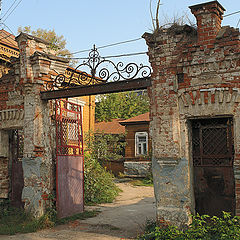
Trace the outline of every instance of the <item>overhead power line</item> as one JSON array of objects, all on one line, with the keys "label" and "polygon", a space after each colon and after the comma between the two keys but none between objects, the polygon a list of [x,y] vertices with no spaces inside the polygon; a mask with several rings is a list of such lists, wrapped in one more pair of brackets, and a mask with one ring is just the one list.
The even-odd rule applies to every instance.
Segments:
[{"label": "overhead power line", "polygon": [[223,15],[223,17],[227,17],[233,15],[240,13],[240,10],[226,15]]},{"label": "overhead power line", "polygon": [[[12,44],[13,43],[9,41],[8,38],[12,36],[13,35],[14,35],[13,31],[4,23],[1,23],[12,33],[7,35],[7,36],[0,38],[0,41],[4,39],[5,39],[10,43]],[[4,28],[1,29],[4,30]]]},{"label": "overhead power line", "polygon": [[[136,38],[138,39],[133,39],[120,42],[110,44],[98,47],[97,48],[97,49],[101,49],[109,47],[118,45],[127,43],[132,42],[133,42],[143,39],[141,38]],[[72,55],[80,53],[88,52],[92,50],[93,49],[85,49],[87,50],[83,50],[71,53]]]},{"label": "overhead power line", "polygon": [[13,31],[4,23],[2,23],[10,32],[14,35]]},{"label": "overhead power line", "polygon": [[109,47],[118,45],[127,43],[132,42],[139,41],[137,40],[142,40],[142,38],[138,38],[136,39],[128,40],[116,43],[110,44],[103,46],[98,47],[98,49],[101,49]]},{"label": "overhead power line", "polygon": [[[125,57],[138,55],[147,54],[147,52],[138,52],[136,53],[123,54],[119,55],[113,55],[102,57],[103,59],[112,58]],[[82,60],[86,60],[90,58],[85,57],[81,57],[79,58],[66,58],[69,59]]]},{"label": "overhead power line", "polygon": [[1,19],[5,17],[6,15],[14,5],[17,1],[18,0],[15,0],[5,13],[3,16],[2,18],[1,16]]},{"label": "overhead power line", "polygon": [[6,18],[1,21],[4,22],[7,20],[7,19],[19,5],[22,1],[23,0],[20,0],[17,4],[12,10],[6,17]]},{"label": "overhead power line", "polygon": [[239,19],[236,27],[238,27],[238,26],[240,23],[240,17]]},{"label": "overhead power line", "polygon": [[[13,34],[10,34],[4,37],[0,38],[0,41],[4,39],[10,38],[9,37]],[[2,30],[3,30],[3,29],[2,28]]]}]

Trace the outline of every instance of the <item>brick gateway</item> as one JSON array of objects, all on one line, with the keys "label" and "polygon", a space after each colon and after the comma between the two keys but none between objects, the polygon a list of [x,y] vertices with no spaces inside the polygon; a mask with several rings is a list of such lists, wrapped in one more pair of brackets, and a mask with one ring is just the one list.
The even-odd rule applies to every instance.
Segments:
[{"label": "brick gateway", "polygon": [[[201,191],[201,186],[196,184],[195,158],[199,155],[194,155],[193,146],[195,126],[196,122],[202,123],[216,119],[223,123],[228,118],[232,123],[231,145],[229,141],[229,130],[223,133],[227,153],[232,153],[229,177],[225,178],[222,173],[210,176],[215,180],[219,179],[224,189],[224,196],[231,196],[232,211],[240,216],[240,140],[239,127],[240,123],[239,108],[240,97],[239,92],[240,48],[239,30],[229,27],[221,27],[221,21],[225,10],[216,0],[206,3],[189,7],[197,20],[197,29],[187,25],[183,26],[174,25],[166,29],[162,28],[151,34],[147,33],[143,35],[149,48],[148,53],[153,72],[151,76],[151,82],[145,78],[145,83],[134,80],[144,88],[149,87],[149,95],[151,100],[150,119],[150,132],[152,140],[153,155],[152,159],[158,220],[184,225],[191,221],[189,214],[199,209],[197,191]],[[30,210],[39,216],[45,211],[46,203],[41,196],[51,193],[54,185],[53,177],[55,146],[54,138],[55,133],[52,127],[52,110],[53,102],[44,100],[61,98],[63,89],[45,93],[45,82],[51,82],[56,75],[63,72],[67,65],[66,60],[54,56],[49,50],[46,42],[22,33],[17,39],[20,50],[20,58],[15,60],[14,69],[9,75],[1,78],[0,135],[1,147],[0,152],[3,176],[0,184],[2,198],[9,198],[9,182],[7,174],[9,157],[7,140],[9,136],[8,129],[24,129],[24,145],[22,162],[24,177],[24,185],[22,196],[26,209]],[[63,97],[79,96],[104,92],[104,88],[111,92],[112,85],[103,84],[96,87],[90,86],[72,90],[71,94]],[[118,89],[128,90],[123,83],[118,83]],[[203,170],[203,182],[208,178],[207,170]],[[203,160],[206,156],[201,155]]]}]

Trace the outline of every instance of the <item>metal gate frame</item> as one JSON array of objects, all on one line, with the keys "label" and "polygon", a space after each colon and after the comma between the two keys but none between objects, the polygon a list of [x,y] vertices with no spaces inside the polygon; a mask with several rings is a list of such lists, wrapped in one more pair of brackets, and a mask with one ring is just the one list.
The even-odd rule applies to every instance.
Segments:
[{"label": "metal gate frame", "polygon": [[[82,118],[82,106],[79,105],[66,100],[61,99],[59,100],[55,100],[56,131],[56,191],[57,207],[58,215],[60,218],[68,216],[83,211],[84,205],[84,166],[83,143]],[[71,212],[67,212],[67,205],[61,204],[66,207],[66,211],[60,209],[61,199],[59,199],[62,189],[59,189],[59,172],[60,168],[61,170],[60,162],[64,163],[64,167],[69,166],[72,164],[76,166],[79,162],[77,161],[81,161],[82,181],[80,188],[82,193],[82,205],[80,208],[74,209],[74,205],[70,211]],[[66,176],[67,179],[70,176]]]}]

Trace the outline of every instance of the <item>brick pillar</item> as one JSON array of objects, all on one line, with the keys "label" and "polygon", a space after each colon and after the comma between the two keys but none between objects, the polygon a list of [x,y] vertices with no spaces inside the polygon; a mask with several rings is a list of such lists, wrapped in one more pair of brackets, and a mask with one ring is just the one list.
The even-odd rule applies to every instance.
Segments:
[{"label": "brick pillar", "polygon": [[212,1],[210,2],[209,2],[192,6],[189,7],[196,18],[197,22],[198,32],[198,40],[199,42],[205,44],[203,45],[213,44],[214,41],[217,35],[217,34],[221,28],[221,22],[223,18],[223,14],[225,10],[218,1]]},{"label": "brick pillar", "polygon": [[191,205],[191,189],[189,168],[189,161],[181,151],[180,122],[178,104],[178,98],[176,90],[177,82],[177,65],[179,61],[176,57],[176,52],[180,51],[176,48],[176,42],[184,37],[181,34],[176,37],[169,35],[167,30],[164,30],[157,35],[145,33],[144,37],[149,48],[148,55],[153,71],[151,76],[152,82],[152,86],[149,90],[151,103],[150,114],[150,133],[152,141],[152,167],[157,210],[157,219],[160,224],[165,223],[172,223],[179,226],[183,226],[189,223],[190,217],[189,217]]},{"label": "brick pillar", "polygon": [[23,130],[24,128],[24,156],[22,160],[23,164],[24,180],[24,188],[22,194],[22,198],[25,204],[25,209],[29,210],[36,216],[41,216],[44,212],[47,206],[45,199],[44,201],[45,196],[52,192],[53,184],[53,157],[55,153],[54,150],[54,131],[50,116],[50,104],[46,101],[42,101],[40,98],[40,91],[44,90],[46,81],[52,81],[52,74],[56,74],[56,72],[62,73],[66,67],[67,61],[52,55],[47,42],[29,35],[21,33],[16,39],[20,49],[20,79],[23,83],[24,97],[24,112],[25,110]]}]

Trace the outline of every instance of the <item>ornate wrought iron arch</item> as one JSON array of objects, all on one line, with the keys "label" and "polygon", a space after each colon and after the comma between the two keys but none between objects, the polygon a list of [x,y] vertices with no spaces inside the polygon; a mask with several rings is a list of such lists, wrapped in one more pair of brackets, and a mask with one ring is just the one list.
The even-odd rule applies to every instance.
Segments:
[{"label": "ornate wrought iron arch", "polygon": [[123,62],[118,62],[117,64],[103,57],[101,57],[97,49],[94,45],[92,50],[89,53],[88,59],[84,61],[75,68],[68,68],[67,73],[57,75],[53,83],[47,85],[47,90],[70,88],[93,85],[97,84],[115,82],[125,80],[132,80],[142,78],[146,78],[150,77],[151,73],[151,67],[142,64],[138,65],[135,63],[129,63],[125,65]]}]

